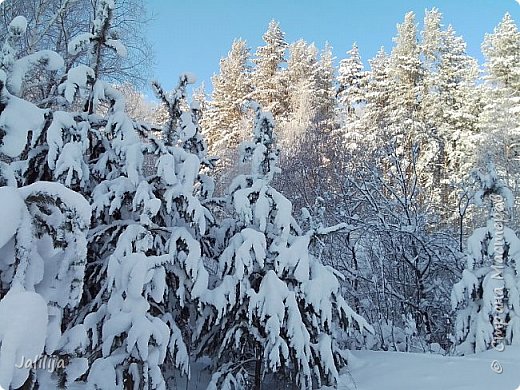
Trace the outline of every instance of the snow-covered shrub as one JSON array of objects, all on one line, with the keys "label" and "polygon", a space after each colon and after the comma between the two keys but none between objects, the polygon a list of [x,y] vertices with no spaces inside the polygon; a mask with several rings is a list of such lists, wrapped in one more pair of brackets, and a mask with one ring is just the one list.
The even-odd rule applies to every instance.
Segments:
[{"label": "snow-covered shrub", "polygon": [[[343,179],[342,193],[321,200],[321,207],[336,200],[335,208],[328,210],[322,217],[326,220],[342,220],[350,224],[346,230],[325,239],[325,258],[346,277],[343,286],[346,297],[353,308],[373,325],[376,334],[372,336],[357,336],[357,347],[381,350],[398,350],[429,351],[430,344],[439,343],[444,348],[450,347],[445,337],[450,330],[448,322],[450,307],[449,295],[454,282],[460,256],[456,242],[448,231],[438,228],[436,215],[421,200],[423,190],[416,173],[417,150],[404,156],[399,156],[395,146],[385,148],[385,165],[370,159],[359,163],[360,167]],[[413,322],[414,331],[407,341],[407,331]]]}]

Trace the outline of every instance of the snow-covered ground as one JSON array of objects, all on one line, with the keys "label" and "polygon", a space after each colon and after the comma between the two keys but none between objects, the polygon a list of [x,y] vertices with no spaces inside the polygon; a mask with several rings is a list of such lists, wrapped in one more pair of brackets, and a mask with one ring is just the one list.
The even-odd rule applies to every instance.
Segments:
[{"label": "snow-covered ground", "polygon": [[[354,351],[348,372],[342,375],[339,389],[374,390],[520,390],[520,346],[508,346],[502,353],[493,350],[465,357],[447,357],[438,355],[392,352]],[[491,364],[496,359],[504,371],[500,374],[495,373],[491,368]]]}]

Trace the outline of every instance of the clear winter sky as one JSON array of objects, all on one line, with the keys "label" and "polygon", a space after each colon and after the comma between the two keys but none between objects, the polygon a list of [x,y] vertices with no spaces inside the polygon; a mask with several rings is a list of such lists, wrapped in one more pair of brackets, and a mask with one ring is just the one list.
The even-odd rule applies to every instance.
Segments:
[{"label": "clear winter sky", "polygon": [[219,60],[227,55],[233,39],[241,37],[246,40],[253,54],[257,46],[263,44],[261,37],[271,19],[279,21],[289,43],[301,38],[309,42],[314,42],[320,50],[327,41],[332,45],[336,63],[346,56],[345,52],[351,48],[353,42],[357,42],[364,62],[373,57],[382,45],[389,52],[392,46],[392,38],[396,33],[396,24],[401,23],[406,12],[415,11],[418,23],[422,23],[425,9],[436,7],[442,12],[444,25],[452,24],[457,32],[463,36],[468,45],[468,53],[482,62],[480,47],[485,33],[490,33],[506,12],[511,14],[516,23],[520,26],[520,4],[515,0],[407,0],[246,0],[147,0],[153,18],[149,27],[149,38],[154,46],[156,57],[154,75],[168,90],[176,84],[179,73],[190,72],[196,75],[198,84],[204,80],[207,92],[211,89],[211,76],[219,71]]}]

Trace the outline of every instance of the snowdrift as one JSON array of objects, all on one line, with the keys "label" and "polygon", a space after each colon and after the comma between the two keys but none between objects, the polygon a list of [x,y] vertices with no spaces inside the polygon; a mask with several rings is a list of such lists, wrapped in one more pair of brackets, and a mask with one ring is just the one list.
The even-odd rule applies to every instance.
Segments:
[{"label": "snowdrift", "polygon": [[[491,350],[477,354],[460,357],[444,356],[439,355],[393,352],[353,351],[349,367],[342,375],[339,389],[374,390],[520,390],[520,346],[509,346],[502,352]],[[491,365],[494,360],[498,361],[503,370],[500,374],[493,371]]]}]

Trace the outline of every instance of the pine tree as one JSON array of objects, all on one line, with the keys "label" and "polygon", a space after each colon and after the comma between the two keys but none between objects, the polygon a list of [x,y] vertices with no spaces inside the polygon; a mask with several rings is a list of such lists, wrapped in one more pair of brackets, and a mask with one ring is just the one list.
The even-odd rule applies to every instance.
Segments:
[{"label": "pine tree", "polygon": [[338,90],[337,94],[338,102],[344,117],[343,122],[349,124],[356,119],[355,111],[358,106],[365,101],[365,90],[367,82],[367,73],[361,60],[358,47],[356,43],[354,43],[351,50],[347,51],[348,58],[341,60],[338,73]]},{"label": "pine tree", "polygon": [[380,156],[391,137],[390,130],[390,125],[393,113],[390,101],[393,84],[389,76],[389,58],[383,47],[381,48],[373,59],[368,60],[371,68],[367,76],[366,95],[366,103],[361,116],[359,125],[345,129],[344,133],[346,150],[360,157],[352,159],[351,164],[356,164],[362,159],[372,155]]},{"label": "pine tree", "polygon": [[[294,181],[306,171],[305,176],[309,183],[316,183],[316,163],[317,151],[314,142],[317,138],[316,123],[315,119],[317,115],[318,101],[316,80],[316,73],[318,68],[317,49],[314,44],[310,44],[302,39],[292,43],[289,47],[289,54],[287,68],[283,74],[284,82],[287,86],[287,111],[284,118],[278,121],[277,134],[277,141],[283,151],[280,157],[280,164],[283,173],[275,180],[281,191],[291,197],[299,206],[311,201],[314,196],[312,185],[302,186]],[[304,158],[305,163],[301,163]]]},{"label": "pine tree", "polygon": [[257,48],[253,61],[255,65],[252,75],[252,84],[254,87],[254,92],[252,98],[260,103],[265,109],[273,114],[275,118],[284,113],[287,107],[287,99],[283,87],[283,73],[281,66],[286,62],[285,53],[288,45],[285,40],[285,34],[281,30],[278,22],[272,20],[269,24],[268,29],[262,37],[266,45]]},{"label": "pine tree", "polygon": [[320,124],[320,126],[324,132],[331,131],[334,125],[335,115],[335,107],[336,103],[335,98],[336,94],[335,81],[335,70],[333,64],[334,59],[331,46],[327,43],[320,54],[315,75],[317,107],[317,111],[315,121]]},{"label": "pine tree", "polygon": [[519,48],[520,44],[518,40],[519,32],[516,24],[509,13],[506,13],[492,34],[487,34],[484,40],[482,47],[483,52],[486,57],[486,67],[488,74],[488,78],[492,80],[499,86],[510,88],[515,91],[520,90],[520,80],[518,74],[518,64]]},{"label": "pine tree", "polygon": [[250,77],[249,50],[245,41],[240,39],[234,41],[227,57],[220,61],[220,72],[212,78],[213,89],[210,102],[203,123],[211,154],[220,156],[223,161],[219,165],[222,170],[229,169],[234,154],[228,153],[237,148],[243,137],[240,133],[240,129],[243,128],[244,115],[242,105],[252,92]]},{"label": "pine tree", "polygon": [[[331,49],[327,46],[319,59],[317,49],[314,44],[309,44],[302,39],[289,46],[289,56],[288,65],[285,75],[288,86],[289,107],[286,120],[280,121],[279,132],[279,139],[284,151],[281,157],[282,174],[277,181],[282,191],[294,200],[296,208],[313,204],[316,197],[322,190],[321,184],[328,181],[328,171],[334,150],[330,148],[332,133],[335,122],[335,98],[333,58]],[[306,185],[301,185],[300,177],[305,177]]]},{"label": "pine tree", "polygon": [[478,67],[476,61],[465,53],[466,45],[462,38],[456,35],[452,27],[448,26],[447,30],[442,35],[443,54],[439,69],[439,88],[438,92],[445,105],[443,115],[444,123],[439,126],[439,133],[446,141],[447,168],[448,176],[452,177],[458,172],[466,170],[474,153],[472,145],[477,132],[476,125],[478,110],[478,94],[475,86],[478,73]]},{"label": "pine tree", "polygon": [[[301,388],[311,388],[322,383],[337,383],[339,367],[345,364],[344,356],[334,341],[333,328],[335,323],[347,329],[355,324],[361,329],[369,327],[363,319],[353,312],[341,296],[336,271],[324,265],[309,252],[312,241],[319,235],[339,228],[309,230],[303,233],[292,216],[292,203],[269,184],[279,170],[277,166],[278,154],[275,144],[272,116],[256,108],[253,142],[244,143],[241,148],[245,157],[251,159],[251,174],[236,177],[230,188],[229,202],[233,210],[235,228],[228,231],[225,247],[219,257],[219,281],[205,298],[206,314],[199,327],[199,354],[207,354],[213,358],[216,371],[209,388],[244,388],[252,385],[256,389],[260,389],[262,377],[268,373],[284,374]],[[251,363],[254,363],[254,375],[250,374]]]},{"label": "pine tree", "polygon": [[394,39],[395,45],[389,58],[388,67],[388,74],[390,85],[388,106],[389,118],[388,127],[390,142],[399,145],[398,152],[404,156],[410,153],[414,147],[419,147],[420,152],[417,167],[421,183],[426,184],[431,176],[429,168],[433,166],[439,151],[438,143],[435,139],[435,135],[428,131],[424,118],[424,109],[421,105],[421,101],[424,95],[424,70],[421,60],[421,54],[416,21],[414,12],[410,12],[405,15],[403,23],[398,25],[397,34]]},{"label": "pine tree", "polygon": [[[485,66],[486,70],[485,83],[482,89],[483,96],[482,100],[483,110],[479,118],[479,126],[482,133],[482,139],[480,144],[487,146],[479,151],[480,160],[485,159],[490,153],[497,166],[497,170],[504,178],[516,197],[520,192],[518,180],[515,179],[520,171],[519,153],[520,135],[520,118],[518,109],[520,102],[520,67],[519,63],[520,55],[520,33],[515,23],[509,14],[506,14],[493,33],[486,35],[482,47],[486,59]],[[518,214],[518,204],[514,206],[512,213],[513,222]]]},{"label": "pine tree", "polygon": [[424,78],[424,95],[421,103],[428,132],[434,140],[438,150],[434,158],[434,167],[431,171],[431,180],[428,186],[432,191],[432,199],[446,221],[452,221],[456,212],[445,206],[456,204],[457,192],[455,183],[462,183],[464,172],[468,172],[475,161],[475,147],[478,137],[477,127],[478,103],[478,92],[476,86],[478,71],[477,62],[466,54],[466,45],[462,38],[457,35],[450,25],[446,30],[442,29],[440,12],[434,9],[426,12],[421,47],[425,71]]},{"label": "pine tree", "polygon": [[280,131],[283,135],[283,143],[292,144],[302,138],[316,116],[317,104],[316,75],[317,67],[317,50],[314,44],[309,44],[303,40],[299,40],[289,46],[289,56],[287,69],[284,75],[287,81],[288,86],[287,90],[288,100],[288,117],[284,124],[284,128]]},{"label": "pine tree", "polygon": [[[159,85],[155,85],[158,96],[165,104],[170,117],[164,129],[162,139],[156,138],[127,119],[112,126],[114,144],[112,150],[125,150],[124,140],[130,137],[117,131],[139,132],[148,142],[144,145],[140,143],[132,156],[128,154],[119,157],[127,163],[120,167],[122,175],[110,177],[100,183],[93,191],[94,212],[98,224],[92,233],[92,250],[103,266],[92,276],[101,279],[99,292],[90,299],[82,326],[93,335],[88,348],[95,358],[88,374],[87,383],[110,388],[129,386],[168,388],[163,374],[165,367],[179,369],[181,374],[189,375],[190,351],[190,323],[196,314],[194,301],[207,289],[208,275],[202,260],[201,241],[212,218],[208,210],[202,206],[198,194],[211,190],[201,174],[202,165],[210,164],[205,156],[206,147],[201,137],[196,107],[186,111],[181,108],[185,98],[186,85],[194,81],[185,74],[180,80],[179,85],[169,97]],[[143,150],[156,156],[156,171],[146,178],[141,175],[142,157],[138,157]],[[137,177],[124,173],[129,164],[137,169]]]},{"label": "pine tree", "polygon": [[392,85],[389,102],[391,114],[389,126],[392,136],[406,150],[411,150],[413,143],[418,142],[418,137],[422,135],[424,128],[419,107],[420,99],[423,93],[422,86],[423,71],[420,60],[420,53],[415,16],[413,12],[408,12],[405,17],[403,23],[398,25],[398,33],[394,39],[395,45],[389,58],[388,67],[388,76]]}]

